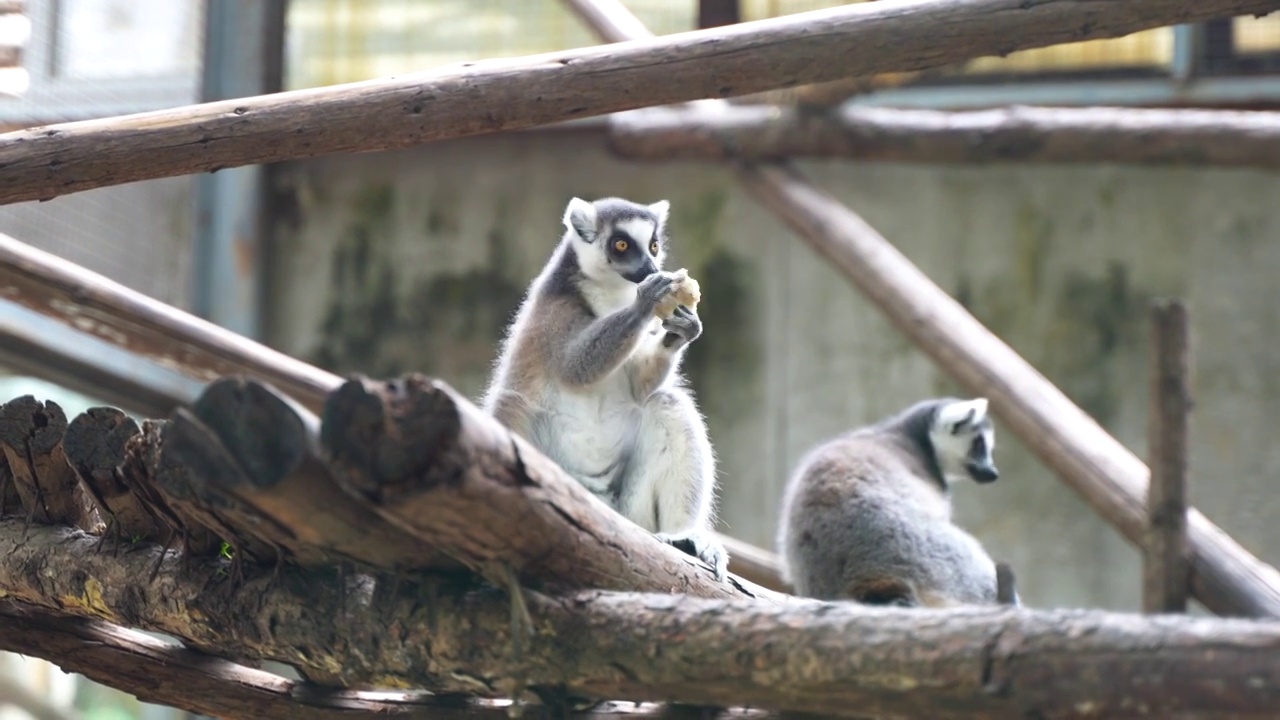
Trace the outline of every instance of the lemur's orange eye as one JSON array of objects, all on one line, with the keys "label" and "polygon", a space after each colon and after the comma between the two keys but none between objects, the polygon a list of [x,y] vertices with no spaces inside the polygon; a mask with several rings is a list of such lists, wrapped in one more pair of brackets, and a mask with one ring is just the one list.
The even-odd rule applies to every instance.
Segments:
[{"label": "lemur's orange eye", "polygon": [[629,243],[625,240],[620,239],[615,241],[614,246],[615,250],[620,253],[625,251],[629,248]]},{"label": "lemur's orange eye", "polygon": [[654,255],[658,254],[659,248],[659,244],[655,241],[650,243],[650,252]]}]

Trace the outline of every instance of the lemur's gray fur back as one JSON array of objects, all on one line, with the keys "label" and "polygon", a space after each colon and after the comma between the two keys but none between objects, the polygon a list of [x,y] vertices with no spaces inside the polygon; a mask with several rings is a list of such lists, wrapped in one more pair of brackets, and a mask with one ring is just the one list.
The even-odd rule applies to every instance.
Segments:
[{"label": "lemur's gray fur back", "polygon": [[[996,567],[975,538],[951,522],[950,482],[942,467],[934,440],[935,423],[942,408],[965,402],[951,397],[925,400],[869,426],[844,433],[817,446],[804,456],[787,482],[778,532],[778,549],[784,564],[784,574],[800,595],[825,599],[851,599],[866,603],[941,606],[959,604],[991,604],[996,602]],[[992,429],[982,400],[982,413],[975,413],[957,437],[989,437]]]}]

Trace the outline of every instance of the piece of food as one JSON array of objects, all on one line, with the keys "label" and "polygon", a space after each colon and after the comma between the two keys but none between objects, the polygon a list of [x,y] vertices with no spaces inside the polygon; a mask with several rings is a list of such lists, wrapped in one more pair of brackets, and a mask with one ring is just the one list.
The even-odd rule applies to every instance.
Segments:
[{"label": "piece of food", "polygon": [[693,310],[700,301],[700,287],[698,282],[689,276],[686,269],[682,268],[672,273],[676,277],[674,291],[659,302],[655,309],[655,313],[659,318],[664,319],[671,317],[677,306],[682,305]]}]

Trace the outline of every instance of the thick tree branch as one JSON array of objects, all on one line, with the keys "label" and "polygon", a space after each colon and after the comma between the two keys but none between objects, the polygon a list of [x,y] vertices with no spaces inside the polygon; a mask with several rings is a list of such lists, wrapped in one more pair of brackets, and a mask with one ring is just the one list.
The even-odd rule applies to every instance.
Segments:
[{"label": "thick tree branch", "polygon": [[266,572],[236,585],[218,577],[217,564],[181,570],[173,558],[149,588],[135,582],[157,558],[154,545],[112,557],[90,551],[96,539],[66,528],[31,527],[24,542],[21,521],[0,520],[0,583],[9,598],[85,617],[128,623],[176,635],[214,653],[268,657],[301,666],[325,668],[345,682],[505,696],[524,684],[594,697],[759,708],[848,716],[961,718],[1104,717],[1270,718],[1280,698],[1280,623],[1094,612],[1046,612],[998,610],[936,611],[867,608],[851,603],[733,601],[589,591],[558,598],[524,590],[531,626],[512,623],[512,604],[503,592],[445,580],[433,588],[354,577],[344,601],[331,577],[286,569],[273,585]]},{"label": "thick tree branch", "polygon": [[647,160],[774,160],[809,157],[895,162],[944,163],[1006,162],[1176,164],[1263,167],[1280,166],[1280,112],[1099,107],[1083,108],[1020,107],[958,112],[850,106],[822,114],[789,107],[731,105],[722,103],[639,110],[612,117],[609,133],[609,148],[622,157]]},{"label": "thick tree branch", "polygon": [[1125,2],[1080,2],[1076,0],[970,0],[966,2],[892,2],[864,3],[634,42],[621,47],[598,47],[513,59],[466,63],[399,77],[225,101],[128,116],[34,128],[0,135],[0,203],[44,199],[101,186],[328,154],[401,148],[435,140],[521,128],[647,106],[738,95],[879,72],[918,70],[992,54],[1098,38],[1117,37],[1148,28],[1277,10],[1277,0],[1129,0]]},{"label": "thick tree branch", "polygon": [[[1145,524],[1144,500],[1149,471],[1142,461],[1102,428],[1004,342],[994,335],[855,213],[813,185],[793,168],[736,162],[739,180],[818,254],[825,257],[897,327],[956,381],[973,393],[991,397],[993,410],[1034,453],[1080,494],[1105,519],[1134,544],[1141,544]],[[1193,593],[1205,606],[1218,613],[1280,618],[1280,573],[1255,557],[1193,508],[1189,512]],[[564,0],[573,7],[594,3],[602,16],[629,14],[616,0]],[[630,25],[617,19],[592,24],[601,36],[614,39]],[[1146,3],[1124,5],[1135,10]]]},{"label": "thick tree branch", "polygon": [[728,583],[717,582],[708,566],[664,543],[613,511],[532,446],[471,404],[443,382],[412,375],[387,384],[354,378],[328,398],[323,417],[320,439],[336,477],[352,495],[368,499],[381,517],[496,581],[510,568],[524,583],[557,587],[673,592],[704,597],[761,597],[780,602],[782,596],[733,577]]}]

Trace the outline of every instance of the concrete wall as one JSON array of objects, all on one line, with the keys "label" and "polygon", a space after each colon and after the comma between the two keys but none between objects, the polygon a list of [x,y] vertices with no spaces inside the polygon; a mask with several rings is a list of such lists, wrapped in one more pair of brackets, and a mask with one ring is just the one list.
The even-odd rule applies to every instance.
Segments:
[{"label": "concrete wall", "polygon": [[[720,455],[723,530],[772,548],[777,501],[785,476],[804,449],[843,429],[879,418],[923,397],[958,390],[838,275],[757,206],[717,167],[688,164],[633,165],[613,160],[593,132],[545,132],[464,140],[397,153],[325,158],[286,166],[279,175],[269,338],[279,347],[334,369],[384,375],[416,369],[438,375],[474,397],[481,392],[502,326],[559,237],[561,212],[569,197],[614,194],[647,202],[666,197],[673,202],[674,267],[687,266],[703,286],[705,335],[690,351],[687,366]],[[1100,167],[935,167],[823,163],[806,167],[814,179],[854,207],[938,282],[1138,454],[1145,452],[1146,364],[1145,302],[1155,294],[1181,294],[1193,304],[1198,388],[1192,501],[1267,562],[1280,562],[1280,502],[1270,475],[1280,469],[1280,447],[1269,436],[1280,414],[1280,358],[1271,339],[1280,331],[1280,244],[1274,240],[1280,221],[1272,209],[1280,181],[1270,173]],[[957,517],[1017,570],[1023,596],[1031,605],[1138,608],[1139,556],[1005,431],[995,451],[1004,475],[994,486],[958,488]]]}]

